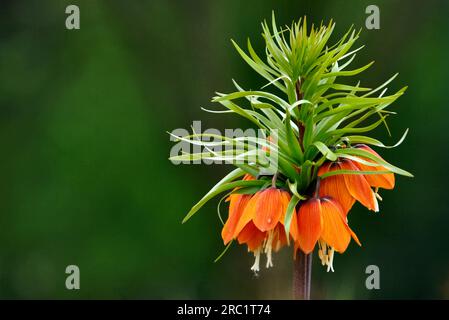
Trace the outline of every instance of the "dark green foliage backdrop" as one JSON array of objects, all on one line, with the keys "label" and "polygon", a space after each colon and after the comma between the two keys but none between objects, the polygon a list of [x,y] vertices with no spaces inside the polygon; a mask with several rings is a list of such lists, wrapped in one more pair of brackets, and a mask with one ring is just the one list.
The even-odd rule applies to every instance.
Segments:
[{"label": "dark green foliage backdrop", "polygon": [[[203,126],[218,128],[246,127],[248,123],[226,115],[213,117],[199,109],[208,106],[214,91],[232,91],[231,77],[247,87],[256,88],[265,83],[236,55],[229,38],[244,44],[248,35],[261,50],[260,22],[276,10],[279,23],[286,24],[305,15],[314,23],[333,18],[337,23],[336,33],[340,34],[352,24],[364,28],[365,8],[372,1],[165,1],[159,0],[143,1],[14,1],[1,2],[0,19],[0,264],[0,298],[290,298],[291,262],[290,250],[275,256],[275,269],[262,271],[257,279],[249,270],[252,260],[243,247],[234,247],[217,265],[212,262],[221,251],[220,226],[214,203],[208,205],[186,225],[179,224],[185,213],[229,168],[222,166],[174,166],[167,159],[172,145],[166,132],[178,128],[189,128],[192,120],[203,120]],[[363,30],[360,43],[367,45],[355,60],[359,67],[374,59],[377,63],[360,77],[362,85],[374,87],[399,71],[399,76],[390,89],[394,91],[407,84],[409,88],[393,107],[399,114],[389,120],[394,137],[389,138],[383,129],[377,130],[377,137],[392,145],[409,126],[409,137],[399,148],[382,152],[386,159],[415,174],[415,179],[398,178],[395,192],[383,192],[384,200],[379,214],[373,214],[357,205],[351,215],[351,224],[363,243],[362,249],[352,244],[345,255],[335,258],[335,273],[329,274],[316,262],[313,272],[313,298],[449,298],[448,207],[448,138],[449,8],[446,1],[379,1],[381,12],[381,30]],[[71,3],[79,5],[81,12],[81,31],[65,30],[65,7]],[[81,268],[81,291],[65,290],[65,266],[75,264]],[[365,290],[365,266],[377,264],[381,271],[381,291]]]}]

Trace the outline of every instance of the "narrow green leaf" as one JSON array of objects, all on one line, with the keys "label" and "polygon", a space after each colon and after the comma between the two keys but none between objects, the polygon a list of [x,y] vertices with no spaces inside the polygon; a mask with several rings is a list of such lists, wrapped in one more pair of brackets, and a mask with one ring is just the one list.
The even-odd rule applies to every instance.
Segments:
[{"label": "narrow green leaf", "polygon": [[223,226],[225,223],[221,215],[221,209],[220,211],[221,204],[223,201],[224,200],[229,197],[232,193],[233,192],[229,192],[226,194],[221,198],[220,199],[217,205],[217,214],[221,223],[222,223]]},{"label": "narrow green leaf", "polygon": [[291,124],[291,119],[290,112],[287,110],[286,112],[287,116],[285,121],[286,125],[286,133],[287,143],[293,157],[297,159],[298,159],[299,163],[303,163],[303,153],[301,149],[301,147],[299,143],[299,137],[296,136]]},{"label": "narrow green leaf", "polygon": [[233,240],[231,240],[222,252],[214,261],[214,263],[218,262],[225,254],[228,250],[232,244],[233,242]]},{"label": "narrow green leaf", "polygon": [[290,106],[287,102],[275,95],[267,92],[261,91],[238,91],[240,92],[235,92],[228,94],[224,94],[220,96],[216,97],[211,101],[216,102],[230,100],[228,101],[233,100],[245,97],[251,96],[265,98],[274,102],[284,109],[288,108]]},{"label": "narrow green leaf", "polygon": [[327,159],[331,161],[335,161],[337,160],[337,156],[323,143],[319,141],[316,141],[312,144],[315,145],[318,149]]},{"label": "narrow green leaf", "polygon": [[307,198],[303,196],[302,196],[298,193],[297,186],[297,181],[296,181],[293,183],[290,182],[290,180],[287,180],[287,184],[291,193],[301,200],[305,200]]},{"label": "narrow green leaf", "polygon": [[271,183],[271,181],[267,181],[264,185],[260,186],[254,186],[239,188],[232,192],[231,194],[245,194],[247,195],[254,194],[262,189],[263,189],[270,185]]},{"label": "narrow green leaf", "polygon": [[324,77],[328,77],[345,76],[351,76],[356,75],[362,72],[370,67],[374,62],[375,61],[373,61],[368,64],[360,68],[353,70],[349,71],[345,71],[331,72],[327,74],[324,75]]},{"label": "narrow green leaf", "polygon": [[339,149],[337,153],[336,151],[337,156],[340,154],[344,154],[353,155],[366,158],[372,160],[377,163],[380,164],[392,172],[402,175],[410,177],[414,176],[410,173],[393,165],[365,150],[353,148],[347,148],[345,149]]},{"label": "narrow green leaf", "polygon": [[288,240],[289,238],[289,234],[291,223],[293,216],[296,212],[295,207],[296,209],[296,206],[300,200],[296,195],[293,195],[288,205],[287,210],[285,215],[284,226],[287,238]]},{"label": "narrow green leaf", "polygon": [[364,174],[362,175],[377,174],[383,174],[392,173],[392,171],[384,171],[386,170],[380,171],[373,171],[345,170],[335,170],[333,171],[329,171],[319,177],[322,179],[324,179],[331,176],[349,174],[357,175]]},{"label": "narrow green leaf", "polygon": [[394,148],[402,144],[408,133],[409,129],[407,128],[402,136],[399,141],[395,144],[391,146],[384,145],[382,142],[376,139],[370,137],[364,136],[347,136],[342,139],[345,139],[352,144],[360,143],[372,145],[384,148]]},{"label": "narrow green leaf", "polygon": [[[232,181],[243,175],[244,171],[239,168],[237,168],[230,173],[217,183],[198,203],[194,205],[185,217],[182,222],[183,224],[187,221],[206,203],[211,199],[222,192],[233,188],[238,187],[253,185],[257,185],[257,181],[241,181],[243,180],[232,182]],[[263,181],[259,181],[260,185],[264,183]],[[253,182],[249,184],[248,182]]]}]

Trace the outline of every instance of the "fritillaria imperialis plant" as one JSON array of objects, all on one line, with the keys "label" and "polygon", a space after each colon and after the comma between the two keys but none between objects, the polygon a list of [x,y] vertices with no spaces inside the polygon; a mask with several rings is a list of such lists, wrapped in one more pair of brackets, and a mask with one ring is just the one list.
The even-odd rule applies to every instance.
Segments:
[{"label": "fritillaria imperialis plant", "polygon": [[[233,113],[247,119],[265,134],[265,139],[246,139],[214,135],[199,133],[176,138],[205,148],[201,153],[187,153],[171,158],[179,160],[191,160],[201,158],[227,161],[237,167],[215,185],[190,211],[185,218],[184,223],[213,197],[225,193],[222,199],[229,203],[229,212],[221,233],[226,249],[234,242],[245,245],[256,258],[251,270],[260,271],[261,256],[266,254],[266,267],[273,266],[272,253],[290,245],[296,260],[296,297],[309,298],[311,254],[317,248],[319,258],[328,271],[333,271],[334,252],[343,253],[352,239],[360,246],[360,242],[349,225],[350,211],[356,201],[372,211],[379,211],[380,189],[394,189],[396,174],[412,177],[411,174],[385,161],[373,148],[391,148],[401,143],[406,138],[407,130],[396,145],[389,147],[366,134],[382,124],[388,129],[386,119],[395,113],[387,109],[407,88],[387,96],[387,86],[397,75],[375,89],[363,87],[357,82],[349,84],[351,77],[359,74],[370,67],[373,63],[354,69],[348,69],[361,47],[353,49],[360,34],[351,28],[340,40],[331,45],[329,40],[334,29],[334,22],[308,29],[306,19],[282,28],[277,27],[273,14],[271,29],[266,21],[262,26],[266,49],[263,58],[256,53],[249,40],[246,52],[233,42],[238,52],[248,65],[266,80],[266,85],[259,90],[245,90],[235,82],[236,92],[226,94],[218,93],[212,101],[220,104],[224,109],[207,111],[218,113]],[[214,151],[212,146],[234,146],[233,151]],[[267,156],[275,154],[277,159],[275,167],[267,163]],[[252,160],[247,163],[236,161],[245,156]]]}]

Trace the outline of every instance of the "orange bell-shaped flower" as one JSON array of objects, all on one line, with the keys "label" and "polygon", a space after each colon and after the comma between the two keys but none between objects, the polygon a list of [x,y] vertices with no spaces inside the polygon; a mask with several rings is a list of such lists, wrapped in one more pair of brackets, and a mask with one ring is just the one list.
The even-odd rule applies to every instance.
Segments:
[{"label": "orange bell-shaped flower", "polygon": [[298,213],[298,238],[297,245],[304,253],[308,254],[314,250],[316,243],[319,243],[319,255],[322,263],[327,265],[329,270],[334,270],[332,265],[334,250],[342,254],[349,245],[351,237],[360,245],[360,243],[356,235],[348,226],[346,217],[339,203],[330,197],[315,197],[306,201],[301,204]]},{"label": "orange bell-shaped flower", "polygon": [[[221,233],[223,241],[225,245],[229,243],[233,238],[236,226],[248,202],[251,198],[251,195],[233,193],[225,200],[230,202],[229,209],[228,219],[224,225]],[[242,180],[247,181],[256,179],[252,175],[246,174]],[[233,190],[235,191],[239,189]]]},{"label": "orange bell-shaped flower", "polygon": [[[384,173],[380,174],[369,174],[365,175],[365,178],[370,185],[370,186],[379,188],[388,189],[393,189],[395,184],[395,177],[393,173]],[[357,167],[362,171],[387,171],[386,167],[380,166],[371,166],[354,161]],[[377,153],[372,149],[366,145],[362,144],[358,144],[353,147],[367,151],[383,160],[378,153]],[[366,161],[374,163],[374,161],[366,158],[361,158]]]},{"label": "orange bell-shaped flower", "polygon": [[240,244],[247,244],[248,250],[254,253],[256,260],[252,268],[255,272],[259,271],[259,263],[261,253],[265,253],[267,257],[267,268],[273,265],[272,260],[272,252],[277,251],[288,243],[289,236],[296,242],[298,234],[296,216],[297,215],[293,215],[290,229],[288,238],[285,233],[284,222],[287,208],[291,197],[288,192],[274,187],[269,188],[255,193],[246,204],[235,228],[233,238],[237,239]]},{"label": "orange bell-shaped flower", "polygon": [[[341,204],[344,214],[347,214],[355,202],[356,200],[369,209],[378,212],[378,203],[374,193],[370,185],[363,174],[338,174],[322,179],[319,191],[320,197],[330,197],[336,200]],[[360,171],[359,167],[350,160],[342,158],[335,162],[326,162],[319,168],[318,175],[319,177],[328,172],[339,170]]]}]

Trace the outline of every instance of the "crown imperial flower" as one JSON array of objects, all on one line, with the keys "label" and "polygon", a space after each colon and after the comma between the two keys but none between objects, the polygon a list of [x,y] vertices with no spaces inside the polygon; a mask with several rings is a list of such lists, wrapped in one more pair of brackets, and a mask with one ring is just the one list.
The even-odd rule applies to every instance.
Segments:
[{"label": "crown imperial flower", "polygon": [[[372,63],[353,69],[348,69],[361,47],[352,49],[360,34],[351,28],[339,41],[329,44],[335,25],[332,21],[327,25],[309,28],[305,19],[282,28],[278,27],[273,14],[271,27],[266,21],[262,25],[267,57],[260,57],[253,48],[249,40],[247,53],[233,42],[236,49],[245,62],[268,82],[260,90],[246,90],[234,81],[236,92],[217,94],[212,101],[220,105],[221,109],[205,110],[214,113],[233,113],[246,119],[263,133],[263,138],[231,137],[198,133],[182,137],[171,135],[177,139],[202,148],[201,152],[185,153],[169,158],[178,161],[190,161],[202,158],[226,162],[237,167],[221,180],[189,211],[183,221],[187,221],[206,203],[217,195],[228,192],[225,197],[229,203],[228,217],[222,228],[221,235],[227,250],[232,243],[244,244],[255,257],[255,262],[251,269],[259,272],[261,255],[266,254],[266,267],[273,266],[272,253],[292,243],[294,256],[308,259],[316,247],[321,261],[328,271],[333,271],[334,253],[346,252],[351,239],[360,245],[359,240],[348,224],[348,214],[356,201],[373,212],[379,211],[379,189],[394,189],[396,175],[412,177],[410,173],[387,162],[368,145],[383,148],[388,146],[366,134],[384,123],[393,113],[386,109],[406,91],[405,87],[392,94],[387,94],[386,86],[396,75],[374,89],[361,86],[359,82],[350,82],[351,76],[357,75],[370,67]],[[408,128],[398,143],[393,148],[402,143],[407,134]],[[306,264],[297,264],[304,270]],[[277,161],[268,161],[274,156]]]},{"label": "crown imperial flower", "polygon": [[[278,189],[274,187],[271,187],[256,193],[247,202],[240,215],[235,229],[233,238],[236,238],[240,244],[244,243],[248,245],[248,250],[253,252],[256,258],[256,262],[251,269],[255,271],[259,271],[259,262],[261,253],[265,253],[267,257],[267,268],[273,266],[272,257],[272,252],[277,251],[281,248],[286,245],[290,236],[295,241],[298,235],[296,217],[294,217],[293,225],[290,229],[289,237],[287,236],[284,226],[285,213],[291,198],[290,194],[286,191]],[[231,210],[230,213],[227,223],[231,217]],[[223,230],[227,227],[225,223]]]},{"label": "crown imperial flower", "polygon": [[345,213],[339,203],[330,197],[314,197],[302,203],[299,209],[298,216],[299,230],[298,243],[299,247],[304,253],[308,254],[313,251],[317,242],[319,242],[319,256],[323,264],[327,265],[329,270],[333,270],[332,262],[334,250],[340,253],[344,252],[349,244],[351,237],[360,245],[361,245],[356,235],[349,227],[347,222]]},{"label": "crown imperial flower", "polygon": [[[377,212],[379,210],[376,197],[364,175],[360,174],[344,174],[340,175],[335,175],[323,180],[320,187],[320,196],[329,196],[336,199],[340,202],[344,213],[347,214],[355,202],[356,200],[370,210]],[[341,170],[353,171],[354,172],[361,171],[358,166],[348,159],[339,159],[338,161],[332,162],[326,162],[319,168],[318,175],[319,177],[326,173]]]}]

